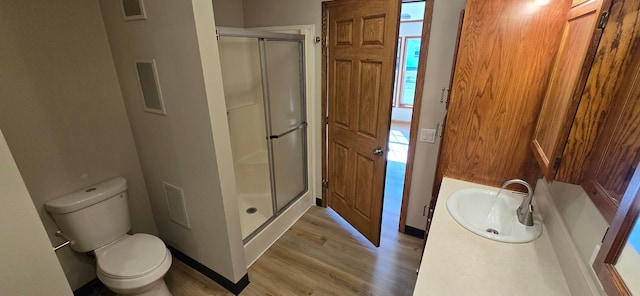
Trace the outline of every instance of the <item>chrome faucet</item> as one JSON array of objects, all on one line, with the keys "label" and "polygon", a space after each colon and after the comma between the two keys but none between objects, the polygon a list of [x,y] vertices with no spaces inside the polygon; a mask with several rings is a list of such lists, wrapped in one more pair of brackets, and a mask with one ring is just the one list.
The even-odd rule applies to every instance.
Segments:
[{"label": "chrome faucet", "polygon": [[527,196],[523,200],[521,204],[516,211],[518,219],[520,223],[526,226],[534,226],[533,219],[533,211],[534,213],[532,202],[533,194],[533,190],[531,186],[525,181],[521,179],[511,179],[506,181],[501,185],[501,189],[505,189],[508,185],[515,184],[519,184],[525,186],[527,189]]}]

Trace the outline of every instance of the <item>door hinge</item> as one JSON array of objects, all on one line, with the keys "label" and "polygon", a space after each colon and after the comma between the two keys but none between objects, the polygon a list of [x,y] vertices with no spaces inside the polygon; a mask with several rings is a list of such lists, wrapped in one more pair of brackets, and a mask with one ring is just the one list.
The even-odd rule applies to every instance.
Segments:
[{"label": "door hinge", "polygon": [[325,124],[328,125],[329,123],[329,118],[327,115],[325,118]]},{"label": "door hinge", "polygon": [[216,34],[216,40],[219,40],[220,38],[219,30],[217,29],[215,30]]},{"label": "door hinge", "polygon": [[636,169],[636,166],[631,166],[628,171],[624,179],[625,183],[626,182],[630,181],[634,174]]},{"label": "door hinge", "polygon": [[322,180],[322,185],[324,188],[328,188],[328,185],[329,181],[325,179]]},{"label": "door hinge", "polygon": [[561,160],[562,162],[562,157],[556,157],[554,161],[553,168],[554,170],[558,170],[560,168]]},{"label": "door hinge", "polygon": [[603,29],[605,28],[609,18],[609,11],[603,11],[601,14],[601,15],[600,19],[598,23],[598,27],[599,29]]}]

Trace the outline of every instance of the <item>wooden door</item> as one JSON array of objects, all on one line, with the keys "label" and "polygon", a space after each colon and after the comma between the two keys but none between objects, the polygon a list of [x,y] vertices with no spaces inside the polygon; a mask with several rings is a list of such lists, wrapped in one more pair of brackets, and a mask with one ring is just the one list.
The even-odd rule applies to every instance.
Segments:
[{"label": "wooden door", "polygon": [[400,1],[376,0],[359,1],[347,0],[323,2],[323,28],[328,35],[328,40],[326,45],[327,99],[328,134],[326,147],[328,156],[327,180],[328,184],[327,193],[328,205],[358,230],[375,245],[379,247],[386,162],[387,139],[389,132],[399,18]]},{"label": "wooden door", "polygon": [[561,157],[582,92],[586,83],[590,68],[603,30],[598,27],[603,0],[592,0],[574,7],[569,11],[562,38],[560,48],[557,54],[553,71],[539,116],[531,145],[534,154],[547,180],[552,180],[560,166]]}]

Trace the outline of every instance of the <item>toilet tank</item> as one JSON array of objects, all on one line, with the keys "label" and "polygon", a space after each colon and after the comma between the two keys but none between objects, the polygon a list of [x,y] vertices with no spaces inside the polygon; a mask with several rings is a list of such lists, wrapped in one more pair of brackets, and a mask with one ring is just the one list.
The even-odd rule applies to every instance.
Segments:
[{"label": "toilet tank", "polygon": [[94,250],[111,242],[130,231],[130,221],[128,209],[126,180],[122,177],[112,179],[54,199],[45,203],[45,209],[50,213],[60,230],[73,241],[70,248],[79,252],[86,252]]}]

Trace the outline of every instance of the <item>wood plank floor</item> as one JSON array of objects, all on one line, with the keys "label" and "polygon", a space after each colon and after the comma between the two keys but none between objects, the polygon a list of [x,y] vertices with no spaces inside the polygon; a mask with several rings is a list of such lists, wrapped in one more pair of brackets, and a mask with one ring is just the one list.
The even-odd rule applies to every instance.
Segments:
[{"label": "wood plank floor", "polygon": [[[264,254],[248,270],[251,283],[240,295],[411,295],[414,287],[422,246],[422,240],[397,232],[397,214],[384,212],[386,216],[395,218],[384,218],[381,245],[378,249],[367,241],[332,210],[314,206],[298,221]],[[216,283],[196,272],[176,259],[171,269],[165,277],[167,284],[175,296],[190,295],[232,295]],[[386,209],[395,212],[394,207],[384,205]]]}]

